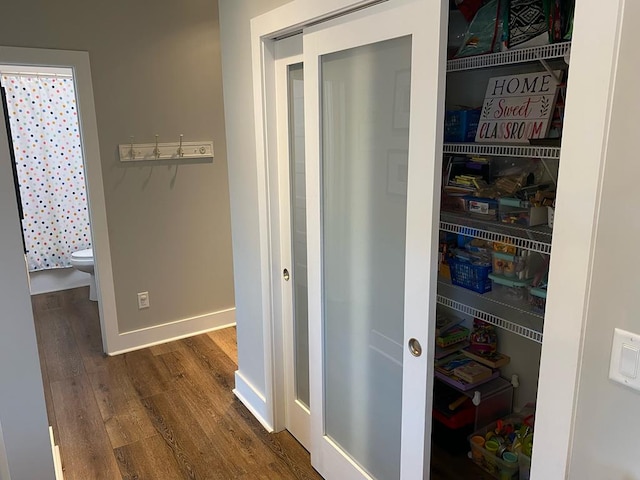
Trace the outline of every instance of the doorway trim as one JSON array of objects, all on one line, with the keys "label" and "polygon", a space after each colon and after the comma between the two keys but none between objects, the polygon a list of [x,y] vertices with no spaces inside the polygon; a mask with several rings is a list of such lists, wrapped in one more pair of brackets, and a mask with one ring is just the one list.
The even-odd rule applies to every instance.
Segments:
[{"label": "doorway trim", "polygon": [[0,64],[67,68],[72,69],[78,104],[78,119],[86,177],[88,203],[94,252],[95,272],[103,350],[108,353],[116,348],[118,339],[117,315],[105,201],[104,189],[93,91],[89,58],[89,52],[0,46]]}]

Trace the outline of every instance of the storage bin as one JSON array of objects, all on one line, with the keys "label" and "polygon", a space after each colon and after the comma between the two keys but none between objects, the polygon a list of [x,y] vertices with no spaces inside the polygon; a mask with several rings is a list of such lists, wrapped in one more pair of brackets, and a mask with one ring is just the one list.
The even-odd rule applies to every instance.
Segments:
[{"label": "storage bin", "polygon": [[464,196],[466,211],[471,215],[478,218],[489,220],[498,220],[499,204],[495,199],[469,196]]},{"label": "storage bin", "polygon": [[452,453],[461,453],[468,450],[468,439],[472,432],[491,422],[508,415],[512,408],[513,386],[506,380],[502,378],[497,378],[480,386],[476,389],[481,395],[481,400],[478,406],[473,405],[470,398],[452,412],[448,406],[460,398],[461,392],[437,379],[434,382],[432,440],[446,450]]},{"label": "storage bin", "polygon": [[463,196],[448,195],[444,192],[441,196],[441,210],[449,212],[460,213],[466,212],[466,202]]},{"label": "storage bin", "polygon": [[516,278],[512,278],[491,273],[489,277],[494,284],[494,290],[502,294],[509,299],[518,300],[527,300],[528,288],[532,280],[530,279],[525,279],[521,280]]},{"label": "storage bin", "polygon": [[446,110],[445,117],[444,142],[474,142],[481,112],[480,109],[473,109],[469,110]]},{"label": "storage bin", "polygon": [[511,254],[495,251],[492,254],[493,257],[492,274],[503,275],[507,277],[516,277],[516,272],[517,260],[516,256]]},{"label": "storage bin", "polygon": [[544,313],[546,306],[546,300],[547,292],[546,288],[538,288],[532,287],[529,291],[529,302],[533,310],[539,313]]},{"label": "storage bin", "polygon": [[548,224],[548,214],[547,207],[537,207],[531,206],[530,202],[524,201],[514,198],[505,197],[499,199],[499,215],[500,221],[504,223],[517,224],[530,227],[540,225]]},{"label": "storage bin", "polygon": [[474,291],[478,293],[485,293],[491,291],[491,282],[488,277],[492,267],[490,264],[484,265],[476,265],[470,262],[458,259],[454,257],[449,259],[449,264],[452,283],[457,286],[463,287]]},{"label": "storage bin", "polygon": [[523,453],[520,453],[518,458],[519,462],[519,480],[530,480],[531,458]]},{"label": "storage bin", "polygon": [[[492,423],[476,431],[472,434],[468,438],[471,449],[471,458],[478,466],[486,471],[499,480],[518,480],[519,476],[519,472],[520,454],[518,454],[518,463],[513,463],[507,462],[493,452],[492,445],[486,445],[490,442],[490,438],[484,445],[480,445],[471,440],[475,437],[482,437],[486,438],[488,432],[496,430],[497,421]],[[516,415],[512,415],[504,418],[501,422],[506,423],[520,424],[523,422],[523,417]],[[496,451],[500,453],[500,448]]]}]

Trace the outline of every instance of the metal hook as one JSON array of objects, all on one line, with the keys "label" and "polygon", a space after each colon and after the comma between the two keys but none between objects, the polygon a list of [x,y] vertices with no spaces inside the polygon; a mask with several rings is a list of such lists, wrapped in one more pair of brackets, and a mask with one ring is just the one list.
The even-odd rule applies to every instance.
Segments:
[{"label": "metal hook", "polygon": [[159,135],[157,133],[155,136],[155,149],[154,151],[155,157],[157,160],[160,156],[160,153],[158,145],[158,139]]},{"label": "metal hook", "polygon": [[134,136],[130,136],[130,156],[131,160],[135,160],[134,140]]},{"label": "metal hook", "polygon": [[179,157],[183,157],[184,156],[183,147],[183,134],[180,134],[180,142],[178,152]]}]

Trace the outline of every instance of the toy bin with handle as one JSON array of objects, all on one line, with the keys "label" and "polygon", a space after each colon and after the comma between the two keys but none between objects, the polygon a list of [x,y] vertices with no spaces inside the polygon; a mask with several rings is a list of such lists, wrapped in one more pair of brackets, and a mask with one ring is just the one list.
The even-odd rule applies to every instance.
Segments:
[{"label": "toy bin with handle", "polygon": [[[471,449],[470,457],[478,466],[486,471],[495,478],[501,480],[519,480],[519,453],[511,452],[503,446],[500,442],[495,440],[497,436],[492,434],[500,421],[504,424],[522,425],[524,421],[523,416],[513,414],[476,431],[469,437],[469,441]],[[485,442],[480,441],[481,437],[485,439]]]},{"label": "toy bin with handle", "polygon": [[482,294],[491,291],[491,281],[488,276],[492,269],[491,264],[484,264],[478,265],[471,262],[459,259],[454,257],[449,259],[449,264],[452,282],[454,285],[466,288]]}]

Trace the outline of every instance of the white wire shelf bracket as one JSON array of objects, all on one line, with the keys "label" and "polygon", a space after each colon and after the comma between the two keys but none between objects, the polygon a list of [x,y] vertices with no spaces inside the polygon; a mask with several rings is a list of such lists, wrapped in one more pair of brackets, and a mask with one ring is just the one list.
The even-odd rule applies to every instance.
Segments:
[{"label": "white wire shelf bracket", "polygon": [[543,316],[502,301],[499,293],[493,292],[478,294],[470,290],[454,286],[450,282],[440,279],[438,283],[437,303],[444,306],[487,322],[500,328],[541,344],[543,337]]},{"label": "white wire shelf bracket", "polygon": [[555,44],[512,50],[508,51],[449,60],[447,63],[447,72],[451,72],[475,69],[508,65],[542,60],[546,60],[563,57],[570,48],[571,42],[564,42]]},{"label": "white wire shelf bracket", "polygon": [[440,230],[451,233],[459,234],[493,242],[505,243],[514,245],[515,247],[548,255],[551,253],[551,234],[544,231],[531,229],[521,228],[507,224],[501,224],[494,222],[478,220],[460,215],[449,214],[441,213]]},{"label": "white wire shelf bracket", "polygon": [[475,143],[443,143],[443,153],[448,154],[472,155],[500,156],[551,159],[560,159],[560,147],[550,146],[514,145],[484,144]]}]

